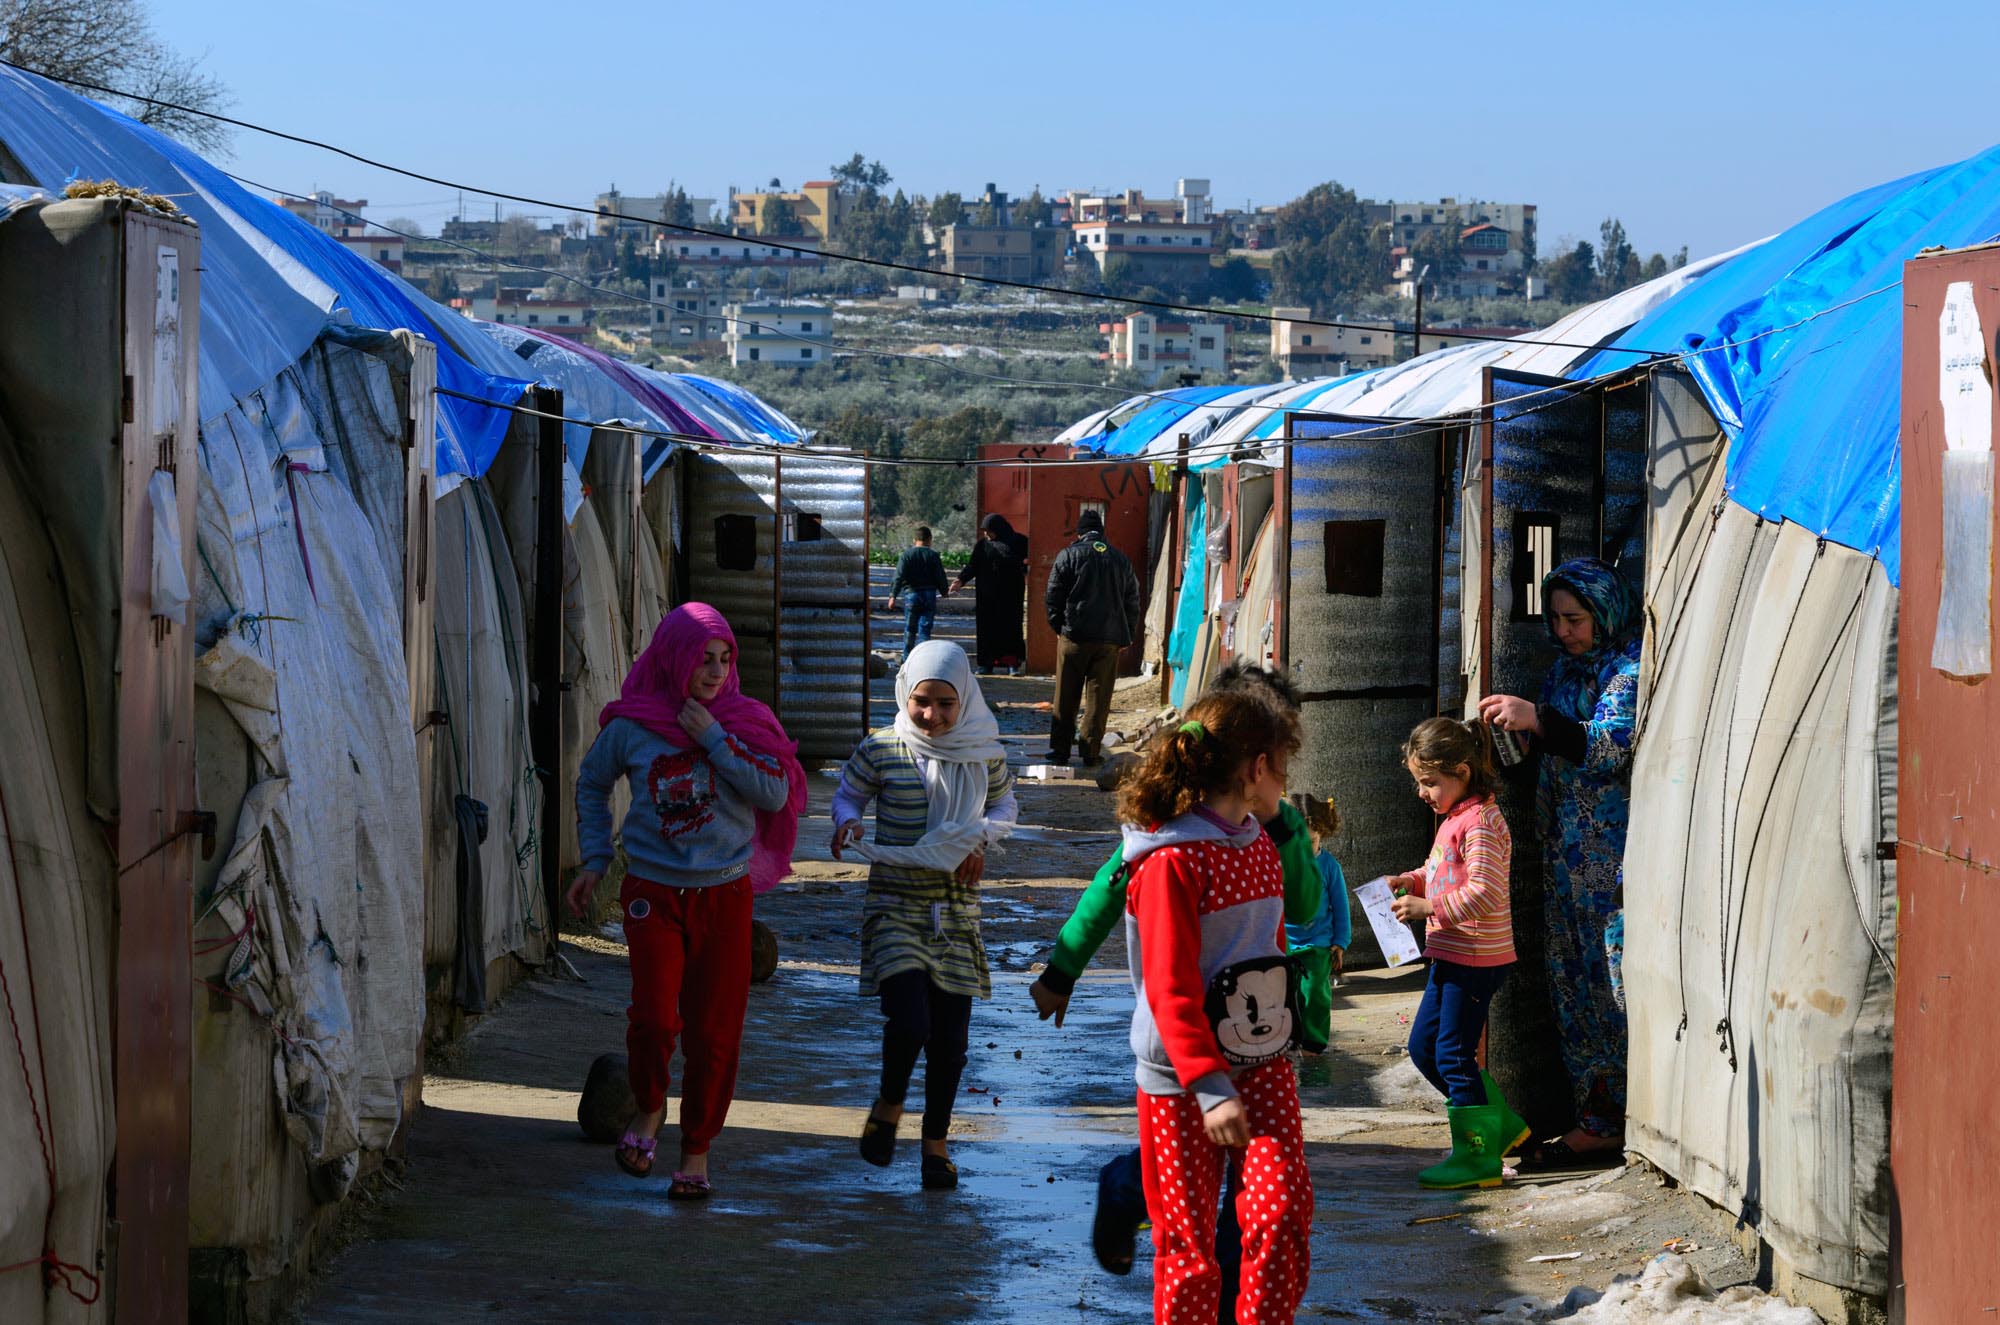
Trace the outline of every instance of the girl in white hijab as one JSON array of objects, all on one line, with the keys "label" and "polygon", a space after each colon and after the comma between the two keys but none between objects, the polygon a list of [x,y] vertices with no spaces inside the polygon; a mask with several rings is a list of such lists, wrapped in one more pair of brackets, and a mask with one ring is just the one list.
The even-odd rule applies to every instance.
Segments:
[{"label": "girl in white hijab", "polygon": [[[991,997],[990,973],[979,927],[979,889],[986,847],[1010,833],[1018,813],[996,721],[986,704],[966,655],[957,644],[933,640],[913,649],[897,677],[898,712],[893,726],[865,737],[845,766],[833,803],[835,858],[850,847],[871,863],[862,930],[861,993],[879,997],[885,1021],[881,1086],[859,1144],[863,1159],[882,1167],[890,1164],[910,1078],[920,1054],[926,1062],[922,1181],[925,1188],[948,1189],[957,1186],[957,1169],[948,1156],[946,1137],[966,1056],[972,998]],[[874,840],[862,843],[862,815],[872,799],[876,804]]]}]

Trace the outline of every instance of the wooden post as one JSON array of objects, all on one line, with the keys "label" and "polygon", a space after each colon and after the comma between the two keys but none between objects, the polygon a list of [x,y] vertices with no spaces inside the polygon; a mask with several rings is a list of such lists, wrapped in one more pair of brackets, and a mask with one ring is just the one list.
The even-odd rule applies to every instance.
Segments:
[{"label": "wooden post", "polygon": [[563,676],[564,540],[563,481],[565,458],[561,392],[538,386],[530,392],[534,408],[542,413],[537,429],[535,526],[534,635],[530,642],[531,704],[531,746],[543,787],[539,860],[541,882],[547,915],[551,960],[559,950],[561,894],[561,822],[568,798],[563,776],[561,694],[568,686]]}]

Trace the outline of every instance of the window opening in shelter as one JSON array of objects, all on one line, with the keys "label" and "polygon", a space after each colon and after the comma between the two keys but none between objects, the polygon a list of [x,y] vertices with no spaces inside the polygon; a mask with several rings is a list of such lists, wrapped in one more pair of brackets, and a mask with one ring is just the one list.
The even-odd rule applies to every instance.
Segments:
[{"label": "window opening in shelter", "polygon": [[821,541],[823,537],[823,525],[822,514],[815,512],[798,511],[787,513],[785,517],[786,527],[785,542],[812,542]]},{"label": "window opening in shelter", "polygon": [[755,569],[757,558],[755,517],[741,514],[724,514],[716,517],[714,523],[716,564],[718,569],[732,571],[750,571]]},{"label": "window opening in shelter", "polygon": [[1335,520],[1323,522],[1323,539],[1325,593],[1365,597],[1382,596],[1386,520]]},{"label": "window opening in shelter", "polygon": [[1546,611],[1542,595],[1542,585],[1545,578],[1555,567],[1559,533],[1559,517],[1548,513],[1522,512],[1516,517],[1514,533],[1513,580],[1514,620],[1540,620]]}]

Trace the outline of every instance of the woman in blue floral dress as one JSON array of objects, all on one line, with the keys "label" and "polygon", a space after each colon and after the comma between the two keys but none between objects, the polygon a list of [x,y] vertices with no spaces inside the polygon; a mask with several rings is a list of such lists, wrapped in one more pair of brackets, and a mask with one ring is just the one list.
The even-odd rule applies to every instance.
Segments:
[{"label": "woman in blue floral dress", "polygon": [[1593,557],[1564,562],[1543,580],[1544,619],[1561,654],[1545,679],[1539,704],[1498,694],[1481,700],[1481,715],[1502,728],[1534,734],[1543,756],[1537,798],[1538,826],[1544,847],[1546,944],[1551,993],[1575,1098],[1576,1125],[1561,1137],[1539,1144],[1524,1159],[1524,1167],[1549,1168],[1619,1162],[1623,1148],[1627,1031],[1621,970],[1623,937],[1622,861],[1627,832],[1642,630],[1639,596],[1615,568]]}]

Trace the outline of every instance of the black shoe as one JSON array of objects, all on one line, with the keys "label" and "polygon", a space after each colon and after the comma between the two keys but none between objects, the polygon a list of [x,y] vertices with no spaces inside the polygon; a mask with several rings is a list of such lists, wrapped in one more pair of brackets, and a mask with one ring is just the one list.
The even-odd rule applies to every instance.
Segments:
[{"label": "black shoe", "polygon": [[1046,751],[1044,757],[1046,761],[1052,764],[1066,766],[1070,760],[1070,756],[1066,753],[1060,753],[1053,749]]},{"label": "black shoe", "polygon": [[1081,766],[1086,770],[1100,767],[1104,761],[1101,753],[1086,754],[1082,757]]},{"label": "black shoe", "polygon": [[958,1171],[956,1166],[948,1157],[925,1153],[922,1158],[921,1186],[927,1190],[954,1190],[958,1185]]},{"label": "black shoe", "polygon": [[1136,1255],[1136,1241],[1139,1221],[1133,1218],[1123,1204],[1107,1195],[1108,1175],[1101,1173],[1092,1231],[1092,1248],[1098,1262],[1103,1269],[1112,1274],[1122,1276],[1131,1273]]},{"label": "black shoe", "polygon": [[879,1167],[887,1167],[892,1161],[896,1140],[897,1124],[871,1117],[864,1123],[864,1130],[859,1140],[859,1150],[863,1159],[870,1164]]}]

